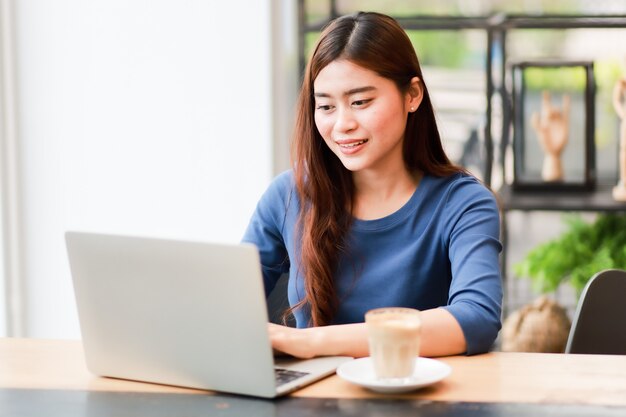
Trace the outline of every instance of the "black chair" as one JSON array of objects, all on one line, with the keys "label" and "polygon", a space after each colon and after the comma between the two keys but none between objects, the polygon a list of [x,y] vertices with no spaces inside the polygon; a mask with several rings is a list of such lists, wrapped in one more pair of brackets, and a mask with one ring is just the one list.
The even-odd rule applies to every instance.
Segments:
[{"label": "black chair", "polygon": [[626,354],[626,271],[620,270],[605,270],[594,275],[588,283],[582,292],[571,327],[565,353],[594,354]]}]

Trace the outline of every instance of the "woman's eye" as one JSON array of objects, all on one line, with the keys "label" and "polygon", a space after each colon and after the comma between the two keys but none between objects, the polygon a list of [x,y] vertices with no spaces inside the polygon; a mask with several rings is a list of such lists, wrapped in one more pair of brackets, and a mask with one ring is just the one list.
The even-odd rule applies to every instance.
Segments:
[{"label": "woman's eye", "polygon": [[363,106],[367,104],[372,100],[370,99],[363,99],[361,100],[357,100],[353,101],[352,105],[358,107],[359,107]]},{"label": "woman's eye", "polygon": [[318,110],[327,111],[331,110],[332,106],[330,105],[317,105],[316,108]]}]

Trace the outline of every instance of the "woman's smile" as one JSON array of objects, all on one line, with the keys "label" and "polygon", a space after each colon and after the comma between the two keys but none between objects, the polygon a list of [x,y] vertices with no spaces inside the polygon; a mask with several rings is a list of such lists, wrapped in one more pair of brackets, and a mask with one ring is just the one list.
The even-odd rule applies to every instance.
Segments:
[{"label": "woman's smile", "polygon": [[368,141],[368,139],[345,139],[341,140],[335,140],[335,142],[339,147],[341,152],[346,155],[351,155],[356,153],[363,149],[365,145]]}]

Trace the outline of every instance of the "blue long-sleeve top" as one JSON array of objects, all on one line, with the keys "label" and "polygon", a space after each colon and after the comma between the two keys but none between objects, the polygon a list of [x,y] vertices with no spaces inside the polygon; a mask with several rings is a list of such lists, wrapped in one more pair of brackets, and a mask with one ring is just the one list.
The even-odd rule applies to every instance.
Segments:
[{"label": "blue long-sleeve top", "polygon": [[[458,322],[465,336],[468,354],[484,353],[490,349],[501,326],[502,289],[499,264],[499,254],[502,248],[499,238],[499,214],[494,195],[474,178],[463,174],[457,174],[447,177],[423,176],[418,187],[408,202],[397,211],[383,218],[372,220],[354,219],[345,242],[347,250],[340,259],[334,281],[340,304],[332,324],[363,323],[365,311],[375,308],[389,306],[411,307],[422,310],[441,307],[449,311]],[[260,200],[242,240],[254,244],[259,248],[266,294],[270,293],[281,275],[289,272],[288,293],[289,304],[293,306],[305,296],[303,278],[299,270],[299,244],[296,227],[299,204],[292,172],[286,171],[275,178]],[[310,316],[306,307],[295,311],[296,326],[301,328],[309,325]]]}]

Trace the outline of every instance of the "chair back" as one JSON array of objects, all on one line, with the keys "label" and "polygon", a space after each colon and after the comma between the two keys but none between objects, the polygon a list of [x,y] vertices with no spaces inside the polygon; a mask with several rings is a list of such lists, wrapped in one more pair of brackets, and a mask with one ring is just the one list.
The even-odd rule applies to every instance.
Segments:
[{"label": "chair back", "polygon": [[626,271],[620,270],[605,270],[594,275],[587,284],[580,297],[570,331],[565,353],[602,354],[626,354]]}]

